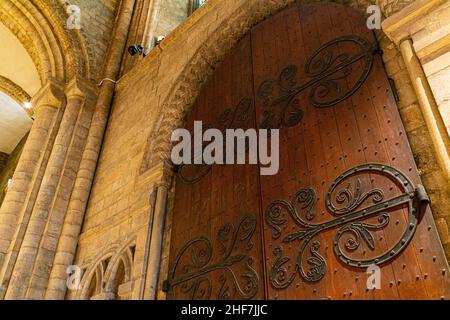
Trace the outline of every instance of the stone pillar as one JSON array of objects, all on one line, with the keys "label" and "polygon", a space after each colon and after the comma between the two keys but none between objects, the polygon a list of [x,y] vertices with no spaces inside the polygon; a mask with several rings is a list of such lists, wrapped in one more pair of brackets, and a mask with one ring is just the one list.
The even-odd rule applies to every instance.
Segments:
[{"label": "stone pillar", "polygon": [[[28,299],[43,299],[47,287],[51,269],[56,251],[59,237],[60,237],[68,205],[81,160],[82,151],[85,147],[89,126],[92,118],[93,110],[95,105],[96,89],[87,82],[80,79],[75,79],[69,83],[66,92],[68,102],[74,101],[79,110],[77,115],[76,110],[72,110],[72,119],[70,124],[73,132],[70,137],[70,129],[62,133],[65,135],[69,135],[66,139],[69,147],[55,144],[56,146],[67,149],[64,161],[60,164],[62,167],[59,173],[59,179],[51,186],[51,190],[55,190],[53,197],[53,201],[47,203],[44,213],[47,214],[47,218],[45,230],[40,241],[28,290],[26,297]],[[54,169],[48,168],[54,171],[52,176],[56,176],[58,169]],[[62,123],[62,127],[66,123]]]},{"label": "stone pillar", "polygon": [[165,183],[158,186],[157,190],[155,208],[152,225],[151,236],[147,269],[147,274],[145,286],[144,299],[147,300],[155,300],[157,291],[158,279],[160,272],[160,268],[162,252],[162,246],[164,227],[166,216],[166,207],[169,185]]},{"label": "stone pillar", "polygon": [[415,92],[417,96],[420,108],[428,129],[430,133],[433,145],[436,152],[437,159],[448,183],[450,186],[450,140],[445,125],[438,107],[436,103],[427,79],[420,62],[414,51],[413,45],[411,39],[406,39],[401,42],[399,46],[404,60]]},{"label": "stone pillar", "polygon": [[136,244],[137,248],[134,259],[135,273],[134,277],[135,281],[133,291],[131,297],[132,300],[143,300],[144,298],[145,283],[147,278],[148,261],[149,257],[149,252],[152,230],[152,225],[155,209],[157,193],[157,187],[153,186],[151,189],[149,200],[149,211],[146,223],[146,227],[141,230],[137,237]]},{"label": "stone pillar", "polygon": [[151,0],[150,10],[148,11],[148,15],[146,23],[145,28],[143,43],[144,49],[144,53],[147,54],[153,49],[155,41],[154,40],[154,35],[158,22],[158,17],[160,4],[161,0]]},{"label": "stone pillar", "polygon": [[4,284],[4,264],[7,252],[12,241],[20,219],[27,207],[29,198],[38,177],[42,161],[45,155],[58,108],[62,105],[63,97],[62,89],[56,82],[50,81],[37,93],[31,101],[35,112],[35,119],[22,153],[13,176],[13,182],[4,200],[0,209],[0,265],[2,269],[0,276],[2,287]]},{"label": "stone pillar", "polygon": [[51,272],[47,290],[45,295],[45,299],[64,299],[66,291],[67,267],[73,263],[79,236],[90,192],[108,118],[115,86],[109,79],[115,80],[118,76],[120,69],[121,62],[125,47],[134,6],[135,0],[123,0],[120,10],[111,44],[110,54],[108,58],[104,77],[95,109],[86,144],[69,204],[62,231],[58,244],[54,262]]},{"label": "stone pillar", "polygon": [[9,157],[9,155],[5,153],[0,151],[0,175],[2,171],[6,165]]},{"label": "stone pillar", "polygon": [[[3,175],[3,171],[7,165],[8,159],[9,159],[9,155],[5,153],[0,151],[0,180],[1,180]],[[0,185],[0,207],[3,201],[4,195],[7,189],[7,185],[5,183],[4,185]],[[0,265],[1,267],[1,262]]]},{"label": "stone pillar", "polygon": [[45,229],[51,205],[55,199],[55,195],[67,157],[68,150],[71,143],[75,126],[84,102],[85,96],[77,85],[77,81],[75,80],[70,83],[66,92],[67,102],[63,117],[54,144],[36,200],[17,258],[7,291],[5,297],[7,299],[24,299],[28,287],[38,249]]}]

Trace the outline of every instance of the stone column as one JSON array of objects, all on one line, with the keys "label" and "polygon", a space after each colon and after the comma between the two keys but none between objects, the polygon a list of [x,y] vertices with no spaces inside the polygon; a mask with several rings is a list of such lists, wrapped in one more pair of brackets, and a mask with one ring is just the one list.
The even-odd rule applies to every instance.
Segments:
[{"label": "stone column", "polygon": [[118,76],[120,69],[121,62],[125,47],[134,6],[135,0],[123,0],[120,10],[111,44],[110,54],[106,66],[106,70],[96,105],[87,140],[83,153],[74,188],[70,200],[60,239],[59,240],[47,290],[45,295],[45,299],[64,299],[66,291],[67,267],[73,263],[79,236],[91,188],[108,118],[115,86],[109,79],[115,80]]},{"label": "stone column", "polygon": [[[145,284],[147,277],[148,262],[149,256],[149,252],[152,230],[152,225],[155,209],[157,193],[157,187],[153,186],[151,189],[149,200],[149,211],[146,223],[146,227],[142,229],[138,235],[136,244],[137,248],[134,261],[135,271],[134,269],[135,275],[134,277],[135,281],[133,291],[131,297],[132,300],[144,300]],[[142,246],[142,249],[138,248]]]},{"label": "stone column", "polygon": [[417,96],[420,108],[428,129],[430,133],[433,145],[434,146],[439,164],[444,174],[448,184],[450,185],[450,140],[445,125],[438,107],[436,103],[427,79],[420,62],[415,53],[411,39],[406,39],[401,42],[399,46],[404,60],[415,92]]},{"label": "stone column", "polygon": [[5,153],[0,151],[0,175],[2,171],[6,166],[9,156],[9,155]]},{"label": "stone column", "polygon": [[[8,161],[9,155],[5,153],[0,151],[0,180],[1,180],[4,173],[3,172],[6,166]],[[4,194],[6,190],[6,184],[2,185],[0,185],[0,207],[3,201]],[[0,265],[1,267],[1,262]]]},{"label": "stone column", "polygon": [[[35,112],[35,119],[16,168],[13,178],[13,182],[4,200],[0,209],[0,266],[4,269],[4,261],[18,224],[28,204],[31,192],[39,174],[39,170],[47,148],[47,144],[50,138],[50,134],[54,124],[58,108],[62,105],[63,98],[62,88],[56,82],[50,81],[37,93],[31,101]],[[0,279],[3,279],[3,270],[0,274]]]},{"label": "stone column", "polygon": [[29,283],[37,253],[46,226],[51,205],[55,199],[55,195],[67,157],[67,154],[72,140],[74,129],[85,99],[85,95],[80,89],[76,80],[73,80],[69,85],[66,91],[67,102],[63,117],[54,144],[36,200],[14,267],[5,297],[7,299],[23,299],[29,286]]},{"label": "stone column", "polygon": [[[96,95],[96,89],[88,82],[79,79],[75,79],[70,82],[66,91],[68,102],[73,99],[83,101],[77,116],[73,130],[72,138],[68,138],[69,144],[58,182],[54,186],[55,191],[53,196],[54,200],[48,204],[47,218],[45,230],[40,242],[39,247],[30,281],[29,287],[27,292],[26,299],[43,299],[47,287],[51,269],[56,251],[58,240],[61,234],[62,229],[70,198],[81,160],[82,152],[85,146],[89,127],[92,118]],[[69,134],[66,130],[65,134]]]},{"label": "stone column", "polygon": [[146,23],[145,28],[143,43],[144,49],[144,53],[147,54],[153,49],[155,41],[154,40],[154,35],[158,22],[158,17],[160,4],[161,0],[152,0],[150,6]]},{"label": "stone column", "polygon": [[157,190],[155,206],[151,232],[151,236],[147,268],[147,276],[145,285],[144,298],[146,300],[155,300],[157,291],[158,279],[160,271],[163,235],[166,216],[166,206],[169,187],[169,183],[163,183],[157,187]]}]

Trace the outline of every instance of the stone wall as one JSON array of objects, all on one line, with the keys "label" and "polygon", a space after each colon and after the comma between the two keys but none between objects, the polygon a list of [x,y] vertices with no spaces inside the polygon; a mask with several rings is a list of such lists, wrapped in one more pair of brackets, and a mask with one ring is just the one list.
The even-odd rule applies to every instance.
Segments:
[{"label": "stone wall", "polygon": [[425,68],[429,81],[438,105],[442,115],[448,131],[450,134],[450,53],[447,54],[433,60],[433,63],[438,67],[433,70],[430,68]]},{"label": "stone wall", "polygon": [[[113,33],[117,5],[123,2],[124,13],[117,20],[130,20],[127,14],[133,10],[134,1],[106,0],[43,1],[39,0],[2,0],[0,4],[0,20],[13,32],[29,53],[40,74],[42,86],[38,93],[33,96],[31,101],[35,112],[35,121],[14,172],[12,187],[7,193],[0,209],[0,283],[0,297],[16,299],[38,299],[43,297],[64,221],[75,180],[86,173],[86,162],[93,163],[92,173],[95,168],[96,160],[83,162],[84,168],[80,166],[82,156],[93,153],[97,145],[100,149],[102,132],[97,142],[96,130],[107,115],[103,115],[102,103],[110,107],[109,90],[112,94],[111,82],[99,89],[94,85],[107,73],[106,77],[115,78],[122,54],[120,35],[127,35],[127,23],[117,23],[118,32]],[[78,5],[81,10],[81,30],[66,27],[69,15],[65,7],[70,4]],[[93,125],[90,127],[98,91],[102,92]],[[95,139],[95,146],[83,153],[88,134],[92,132],[90,142]],[[106,61],[110,62],[106,73],[104,69]],[[116,60],[107,58],[118,56]],[[110,48],[110,42],[116,44]]]},{"label": "stone wall", "polygon": [[[398,46],[401,41],[410,38],[415,52],[431,88],[432,93],[430,105],[436,104],[438,109],[436,117],[433,122],[437,123],[442,120],[447,127],[447,132],[441,132],[438,138],[444,141],[448,141],[448,131],[450,120],[449,106],[450,58],[450,2],[443,0],[421,0],[411,1],[407,0],[403,8],[392,9],[401,1],[395,1],[392,6],[386,3],[384,8],[390,17],[383,22],[383,28],[395,42]],[[411,146],[423,181],[430,196],[435,220],[447,257],[450,258],[450,215],[448,208],[450,201],[450,192],[444,168],[438,164],[436,150],[432,145],[432,135],[425,124],[419,101],[412,88],[412,84],[407,77],[408,72],[402,57],[392,42],[385,50],[384,57],[388,74],[400,77],[396,83],[400,97],[399,107],[408,135]],[[448,145],[445,152],[438,156],[448,156]]]},{"label": "stone wall", "polygon": [[[74,76],[75,70],[81,75],[90,80],[98,81],[102,74],[111,34],[114,26],[116,10],[120,0],[56,0],[52,1],[4,0],[0,2],[0,16],[2,23],[12,31],[25,48],[35,64],[43,84],[50,78],[67,81]],[[67,10],[68,4],[78,5],[81,11],[81,30],[71,29],[65,27],[69,17]]]},{"label": "stone wall", "polygon": [[[223,56],[253,25],[294,2],[293,0],[262,1],[256,0],[236,0],[232,1],[210,0],[167,37],[165,41],[132,69],[118,82],[111,114],[80,239],[75,263],[88,270],[108,251],[118,247],[136,237],[136,249],[134,257],[134,280],[139,281],[143,275],[146,245],[151,215],[150,196],[153,186],[159,182],[156,175],[158,161],[154,162],[154,156],[159,150],[162,161],[167,147],[163,144],[170,139],[171,127],[175,127],[192,104],[202,85]],[[400,97],[399,108],[425,186],[430,194],[434,213],[443,242],[450,257],[450,240],[448,234],[449,216],[447,212],[449,201],[447,182],[443,180],[441,171],[436,161],[434,149],[429,142],[430,137],[421,113],[403,61],[397,47],[380,31],[378,35],[388,75],[394,79]],[[363,12],[372,1],[340,1],[358,8]],[[167,251],[163,256],[163,268],[167,261]],[[75,298],[78,294],[71,292],[68,298]]]},{"label": "stone wall", "polygon": [[449,131],[450,123],[450,89],[449,85],[450,75],[450,2],[443,0],[417,0],[419,1],[413,2],[402,11],[397,10],[393,12],[388,4],[385,9],[387,12],[396,13],[394,21],[390,22],[389,29],[398,29],[392,31],[393,37],[399,40],[410,36],[413,43],[414,49],[422,65],[447,128]]},{"label": "stone wall", "polygon": [[114,26],[116,11],[120,3],[120,0],[98,0],[94,1],[90,0],[61,0],[64,4],[68,3],[79,6],[81,11],[81,31],[89,58],[89,62],[91,69],[92,77],[95,81],[99,81],[101,78],[112,32]]},{"label": "stone wall", "polygon": [[167,0],[161,2],[158,19],[158,23],[155,32],[155,36],[157,37],[160,35],[167,36],[187,18],[188,11],[189,7],[189,0]]},{"label": "stone wall", "polygon": [[438,230],[448,258],[450,259],[450,239],[449,235],[450,217],[447,209],[450,204],[450,198],[447,183],[437,162],[436,157],[436,153],[432,146],[430,134],[426,126],[416,97],[413,90],[406,68],[405,64],[400,53],[395,46],[385,36],[380,40],[386,44],[383,48],[385,65],[388,75],[395,80],[398,94],[400,99],[398,103],[400,114],[401,115],[421,178],[426,188],[431,200],[433,212]]},{"label": "stone wall", "polygon": [[441,5],[436,7],[430,12],[426,18],[421,19],[413,33],[412,38],[414,46],[421,61],[425,72],[427,76],[432,90],[448,131],[450,132],[450,1],[444,1]]}]

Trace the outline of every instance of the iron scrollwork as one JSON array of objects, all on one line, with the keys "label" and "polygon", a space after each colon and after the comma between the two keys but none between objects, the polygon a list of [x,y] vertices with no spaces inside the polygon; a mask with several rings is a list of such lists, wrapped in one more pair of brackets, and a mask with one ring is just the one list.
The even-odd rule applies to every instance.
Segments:
[{"label": "iron scrollwork", "polygon": [[[262,82],[257,91],[256,96],[263,101],[263,111],[259,127],[265,129],[272,129],[284,127],[294,127],[300,122],[304,115],[304,111],[300,106],[300,93],[309,89],[308,102],[316,107],[323,108],[335,105],[349,97],[359,89],[367,78],[372,66],[375,53],[379,52],[379,48],[360,36],[348,35],[336,38],[326,43],[313,52],[304,66],[304,73],[307,78],[301,85],[297,84],[298,67],[294,65],[289,65],[282,70],[276,80],[271,79]],[[224,110],[218,117],[216,127],[222,130],[236,128],[246,129],[249,125],[249,120],[253,107],[252,99],[244,96],[235,107]],[[195,184],[210,172],[211,166],[206,164],[197,165],[179,165],[178,170],[178,175],[184,184]],[[341,44],[350,44],[344,52],[338,52]],[[350,78],[357,78],[355,82],[348,85]],[[205,128],[212,128],[212,125],[204,124]],[[362,60],[362,68],[358,63]]]},{"label": "iron scrollwork", "polygon": [[[244,96],[234,108],[227,108],[218,116],[216,127],[224,133],[226,129],[237,128],[247,129],[249,126],[249,121],[253,107],[252,99]],[[211,165],[205,164],[183,164],[177,167],[177,173],[183,183],[188,185],[198,183],[204,176],[208,174],[211,169]],[[211,124],[203,123],[203,129],[214,128]]]},{"label": "iron scrollwork", "polygon": [[[168,279],[167,284],[170,289],[179,288],[180,292],[188,295],[189,299],[196,299],[203,300],[210,299],[213,292],[214,281],[209,275],[214,272],[218,273],[219,289],[217,293],[217,300],[238,298],[249,299],[255,297],[258,292],[259,282],[259,276],[252,266],[254,258],[248,254],[254,246],[251,240],[256,228],[256,218],[252,215],[246,215],[236,227],[231,224],[226,224],[220,227],[217,238],[219,246],[217,258],[214,259],[213,245],[210,239],[206,237],[196,237],[186,243],[180,250],[176,257]],[[236,267],[243,271],[238,274]]]},{"label": "iron scrollwork", "polygon": [[[288,65],[281,72],[276,80],[270,79],[262,82],[257,91],[257,95],[263,102],[264,109],[260,127],[267,128],[293,127],[298,124],[304,116],[304,112],[300,107],[300,101],[299,94],[309,89],[308,102],[316,107],[321,108],[333,106],[353,95],[362,85],[367,78],[372,66],[375,53],[379,52],[378,46],[374,46],[367,40],[357,35],[348,35],[336,38],[326,43],[313,52],[304,67],[304,73],[307,78],[301,85],[297,84],[298,67],[294,65]],[[340,50],[339,45],[346,44],[358,47],[354,50]],[[352,78],[357,79],[349,84]],[[360,68],[359,61],[363,62]]]},{"label": "iron scrollwork", "polygon": [[[414,186],[410,180],[400,171],[390,166],[378,164],[364,164],[351,169],[340,175],[331,185],[326,195],[326,208],[332,218],[322,223],[313,223],[307,214],[314,210],[314,205],[305,200],[298,211],[295,201],[299,198],[294,197],[292,201],[280,200],[271,201],[266,210],[266,221],[273,229],[272,239],[281,239],[282,243],[300,242],[294,273],[289,274],[285,266],[292,258],[283,254],[283,250],[281,246],[276,247],[274,251],[275,260],[272,266],[270,276],[271,284],[276,288],[286,288],[294,281],[297,271],[306,282],[313,282],[321,280],[326,272],[326,259],[319,254],[321,242],[316,237],[324,231],[339,228],[334,237],[333,245],[335,256],[346,265],[359,268],[366,268],[371,265],[380,265],[388,262],[395,258],[409,243],[429,201],[423,186],[419,185]],[[405,230],[399,240],[387,250],[376,256],[367,259],[351,257],[343,251],[355,252],[363,241],[370,250],[374,250],[377,245],[373,232],[385,228],[390,222],[392,212],[388,211],[402,206],[407,208],[407,224]],[[385,192],[379,188],[373,188],[364,192],[360,178],[361,174],[378,174],[397,186],[401,193],[388,199]],[[298,227],[295,231],[282,236],[281,226],[287,226],[288,215]],[[314,192],[312,188],[307,188],[298,192],[312,196]],[[377,218],[377,223],[364,222],[370,218]],[[349,183],[349,178],[356,175],[354,181]],[[346,187],[340,188],[344,183],[348,183]],[[345,234],[347,238],[343,239]]]}]

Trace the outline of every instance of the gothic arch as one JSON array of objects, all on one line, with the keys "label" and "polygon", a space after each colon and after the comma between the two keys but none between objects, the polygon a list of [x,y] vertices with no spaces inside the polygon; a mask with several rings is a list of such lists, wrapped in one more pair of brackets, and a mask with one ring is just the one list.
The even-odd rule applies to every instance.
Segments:
[{"label": "gothic arch", "polygon": [[[105,292],[115,292],[117,286],[121,284],[119,280],[123,280],[125,282],[131,280],[133,267],[134,254],[133,250],[134,246],[134,240],[123,247],[119,251],[111,262],[110,267],[107,271],[105,275]],[[121,274],[120,270],[121,266],[123,269],[123,274]],[[122,277],[124,279],[118,279]]]},{"label": "gothic arch", "polygon": [[75,76],[90,79],[90,74],[87,51],[83,42],[80,32],[77,30],[70,30],[66,28],[67,15],[63,5],[59,2],[54,2],[50,3],[46,1],[34,0],[4,0],[0,2],[0,21],[15,34],[30,55],[35,64],[40,76],[42,85],[50,79],[55,79],[62,82],[66,82]]},{"label": "gothic arch", "polygon": [[[140,170],[141,174],[154,167],[168,161],[171,145],[170,139],[172,131],[182,125],[184,115],[189,111],[201,89],[203,85],[223,58],[253,26],[290,5],[297,4],[305,4],[319,2],[314,0],[276,0],[268,1],[248,0],[229,16],[220,16],[222,23],[212,35],[202,45],[186,66],[179,76],[162,106],[162,114],[161,119],[155,127],[148,140]],[[329,2],[341,4],[357,9],[364,14],[368,6],[374,4],[373,0],[338,0]],[[214,6],[217,0],[211,0],[204,6]]]},{"label": "gothic arch", "polygon": [[81,289],[77,295],[77,299],[86,300],[92,297],[94,290],[94,295],[103,293],[116,297],[117,293],[117,288],[121,283],[118,282],[126,282],[131,280],[133,273],[134,251],[136,239],[131,239],[133,240],[126,241],[124,245],[120,246],[116,244],[111,245],[107,250],[101,253],[87,269],[84,274],[80,284]]},{"label": "gothic arch", "polygon": [[[86,300],[90,299],[92,295],[92,291],[94,290],[96,294],[100,293],[103,286],[104,279],[104,275],[109,264],[113,256],[117,249],[117,245],[115,245],[110,247],[107,251],[102,253],[86,270],[83,275],[80,285],[81,288],[77,295],[76,294],[77,299]],[[105,266],[105,262],[107,262],[106,268]]]}]

